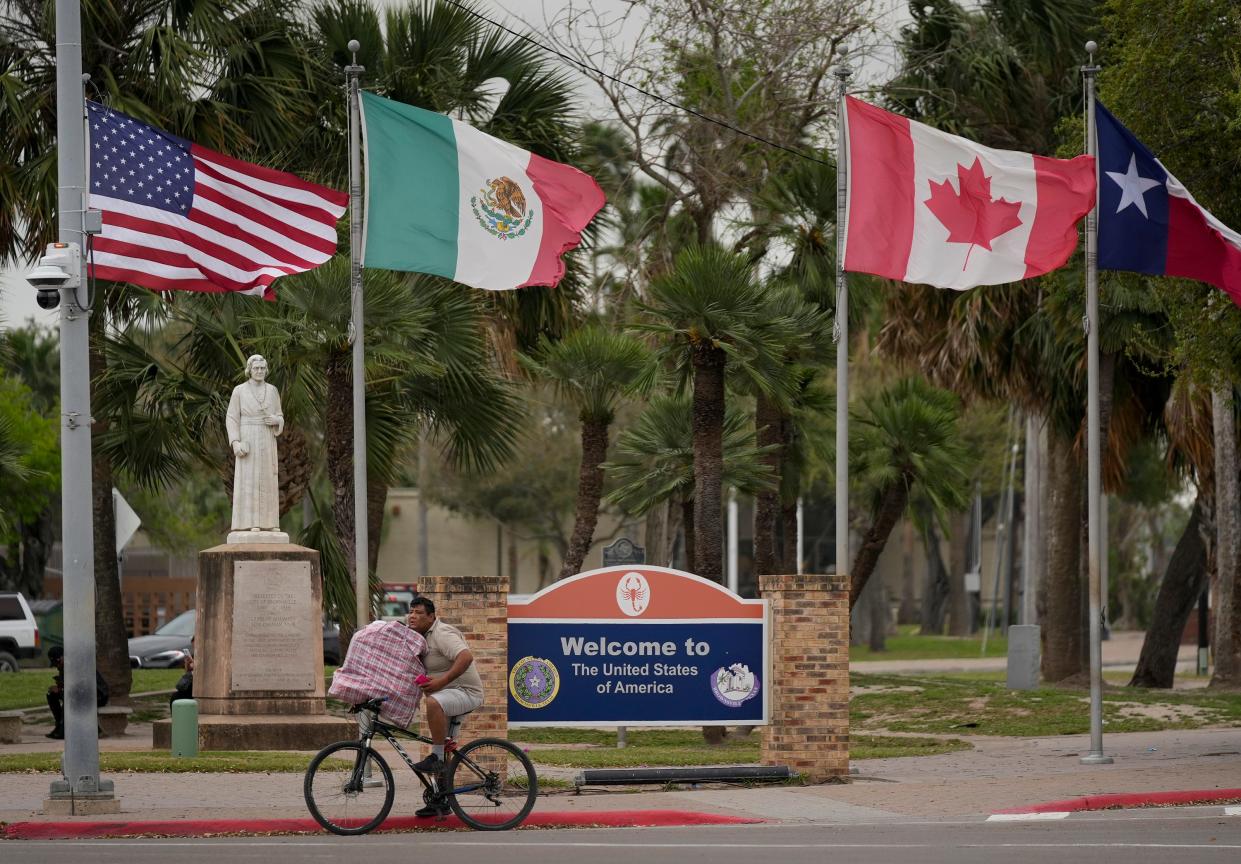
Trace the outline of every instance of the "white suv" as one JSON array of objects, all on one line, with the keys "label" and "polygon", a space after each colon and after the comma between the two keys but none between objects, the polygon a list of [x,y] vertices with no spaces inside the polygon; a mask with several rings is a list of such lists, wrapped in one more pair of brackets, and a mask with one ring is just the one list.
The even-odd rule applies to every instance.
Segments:
[{"label": "white suv", "polygon": [[0,672],[17,672],[19,667],[19,660],[37,657],[40,652],[40,639],[38,629],[32,612],[24,597],[19,593],[6,593],[0,593]]}]

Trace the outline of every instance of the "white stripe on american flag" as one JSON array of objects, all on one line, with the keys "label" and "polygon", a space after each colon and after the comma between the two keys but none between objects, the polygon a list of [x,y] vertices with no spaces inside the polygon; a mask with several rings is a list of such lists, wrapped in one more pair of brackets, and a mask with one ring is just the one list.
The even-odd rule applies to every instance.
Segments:
[{"label": "white stripe on american flag", "polygon": [[88,154],[92,176],[90,205],[104,211],[104,231],[93,240],[94,268],[98,277],[129,282],[156,290],[224,291],[272,296],[269,287],[278,276],[307,271],[329,260],[336,250],[336,222],[345,210],[348,196],[290,175],[247,163],[193,145],[109,109],[88,102],[90,135]]},{"label": "white stripe on american flag", "polygon": [[[284,208],[270,199],[257,195],[242,185],[222,181],[200,172],[196,178],[198,186],[208,186],[237,201],[304,232],[330,241],[335,243],[337,237],[334,225],[311,219],[303,215]],[[237,217],[239,221],[247,230],[253,230],[258,224],[242,217]],[[196,199],[195,207],[202,206],[201,199]]]},{"label": "white stripe on american flag", "polygon": [[221,162],[208,157],[203,154],[212,152],[201,150],[194,154],[198,159],[211,165],[214,169],[259,193],[279,199],[305,204],[319,208],[330,214],[336,210],[336,204],[313,192],[288,186],[271,183],[235,170]]},{"label": "white stripe on american flag", "polygon": [[[139,273],[148,273],[168,280],[199,281],[203,280],[203,273],[196,268],[180,268],[145,259],[134,258],[103,252],[95,252],[95,265],[100,268],[112,268]],[[264,295],[268,282],[251,289],[235,292],[250,295]]]},{"label": "white stripe on american flag", "polygon": [[258,267],[245,269],[206,254],[194,246],[179,240],[120,226],[110,225],[105,229],[105,234],[111,240],[139,245],[185,255],[201,267],[236,281],[248,281],[265,274],[277,277],[299,272],[296,268],[287,265]]},{"label": "white stripe on american flag", "polygon": [[[300,272],[306,268],[293,258],[298,258],[318,266],[331,256],[291,242],[266,228],[238,217],[230,211],[211,202],[195,200],[195,209],[211,213],[238,225],[246,233],[231,236],[181,216],[101,196],[92,196],[92,204],[101,207],[106,213],[120,213],[149,221],[151,225],[143,232],[108,223],[106,215],[102,238],[121,240],[133,243],[148,242],[153,248],[172,249],[160,241],[180,242],[187,233],[230,250],[252,262],[262,262],[283,268],[285,274]],[[247,236],[260,237],[283,245],[288,254],[279,260],[241,239]],[[200,251],[209,260],[217,259]],[[96,249],[101,248],[96,239]]]}]

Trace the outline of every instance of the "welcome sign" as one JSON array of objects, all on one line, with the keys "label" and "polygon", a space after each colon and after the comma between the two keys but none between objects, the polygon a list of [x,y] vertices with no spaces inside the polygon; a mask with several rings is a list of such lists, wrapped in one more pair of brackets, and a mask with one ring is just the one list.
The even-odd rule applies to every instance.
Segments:
[{"label": "welcome sign", "polygon": [[510,727],[532,726],[766,724],[769,718],[768,611],[766,601],[743,599],[716,583],[686,572],[644,565],[624,565],[587,572],[559,582],[526,599],[511,599],[508,606],[508,717]]}]

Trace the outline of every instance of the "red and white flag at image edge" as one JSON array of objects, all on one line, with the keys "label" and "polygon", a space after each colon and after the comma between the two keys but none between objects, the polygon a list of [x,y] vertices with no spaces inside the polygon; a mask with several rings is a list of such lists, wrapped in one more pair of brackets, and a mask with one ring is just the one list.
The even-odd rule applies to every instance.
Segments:
[{"label": "red and white flag at image edge", "polygon": [[978,285],[1003,284],[1049,272],[1065,264],[1077,244],[1078,224],[1095,202],[1095,165],[1090,155],[1064,160],[990,148],[878,108],[848,96],[846,116],[848,188],[844,270],[961,291]]}]

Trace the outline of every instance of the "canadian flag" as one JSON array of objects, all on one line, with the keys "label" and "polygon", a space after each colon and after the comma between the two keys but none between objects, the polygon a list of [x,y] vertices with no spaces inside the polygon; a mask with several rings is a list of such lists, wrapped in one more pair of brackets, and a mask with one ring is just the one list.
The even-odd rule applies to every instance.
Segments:
[{"label": "canadian flag", "polygon": [[988,148],[846,96],[848,194],[845,230],[845,270],[875,274],[895,280],[960,290],[980,285],[1007,283],[1049,272],[1063,265],[1077,245],[1077,223],[1095,206],[1095,161],[1090,155],[1064,160]]}]

